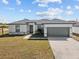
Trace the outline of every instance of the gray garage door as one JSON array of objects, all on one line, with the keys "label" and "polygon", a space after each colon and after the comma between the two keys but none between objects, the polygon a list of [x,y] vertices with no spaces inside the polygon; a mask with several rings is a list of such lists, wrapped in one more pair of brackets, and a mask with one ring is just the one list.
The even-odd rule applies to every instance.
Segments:
[{"label": "gray garage door", "polygon": [[48,37],[69,37],[69,28],[67,27],[48,27],[47,29],[47,33]]}]

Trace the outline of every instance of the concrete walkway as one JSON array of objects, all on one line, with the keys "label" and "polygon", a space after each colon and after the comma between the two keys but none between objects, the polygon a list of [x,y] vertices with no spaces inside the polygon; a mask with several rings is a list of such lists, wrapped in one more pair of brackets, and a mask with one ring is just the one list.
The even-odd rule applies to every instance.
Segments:
[{"label": "concrete walkway", "polygon": [[27,35],[22,39],[28,39],[33,35],[31,34]]},{"label": "concrete walkway", "polygon": [[49,42],[50,45],[52,49],[55,56],[55,59],[79,59],[79,42],[74,40],[75,39],[69,38],[48,38]]}]

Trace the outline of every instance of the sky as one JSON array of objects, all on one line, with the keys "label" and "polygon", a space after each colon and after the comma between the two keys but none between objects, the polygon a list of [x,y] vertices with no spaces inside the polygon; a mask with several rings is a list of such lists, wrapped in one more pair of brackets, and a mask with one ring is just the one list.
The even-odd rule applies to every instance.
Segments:
[{"label": "sky", "polygon": [[44,18],[47,19],[45,18],[50,19],[56,18],[66,20],[74,20],[79,19],[79,0],[0,0],[0,22],[10,22],[8,23],[12,22],[24,19],[36,20]]}]

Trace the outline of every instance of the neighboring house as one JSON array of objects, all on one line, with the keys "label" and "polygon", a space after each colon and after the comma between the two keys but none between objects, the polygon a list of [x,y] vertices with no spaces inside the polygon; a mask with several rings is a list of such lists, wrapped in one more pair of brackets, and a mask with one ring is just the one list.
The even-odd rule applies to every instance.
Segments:
[{"label": "neighboring house", "polygon": [[0,31],[1,29],[2,23],[0,23]]},{"label": "neighboring house", "polygon": [[2,23],[0,23],[0,26],[2,26]]},{"label": "neighboring house", "polygon": [[77,23],[73,25],[73,33],[78,34],[79,34],[79,22],[75,22]]},{"label": "neighboring house", "polygon": [[23,20],[17,21],[9,24],[9,33],[10,35],[21,34],[35,33],[36,33],[37,29],[43,29],[44,33],[44,36],[47,37],[68,37],[72,36],[72,30],[73,24],[76,24],[74,22],[70,22],[58,19],[49,20],[47,19],[35,20],[31,20],[25,19]]},{"label": "neighboring house", "polygon": [[0,24],[2,24],[1,22]]}]

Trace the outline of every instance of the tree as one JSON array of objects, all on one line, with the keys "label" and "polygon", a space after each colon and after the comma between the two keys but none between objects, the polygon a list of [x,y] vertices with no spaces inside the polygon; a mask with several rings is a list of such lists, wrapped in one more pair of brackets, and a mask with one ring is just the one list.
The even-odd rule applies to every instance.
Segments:
[{"label": "tree", "polygon": [[4,28],[7,28],[6,24],[1,24],[0,26],[2,35],[4,35]]}]

